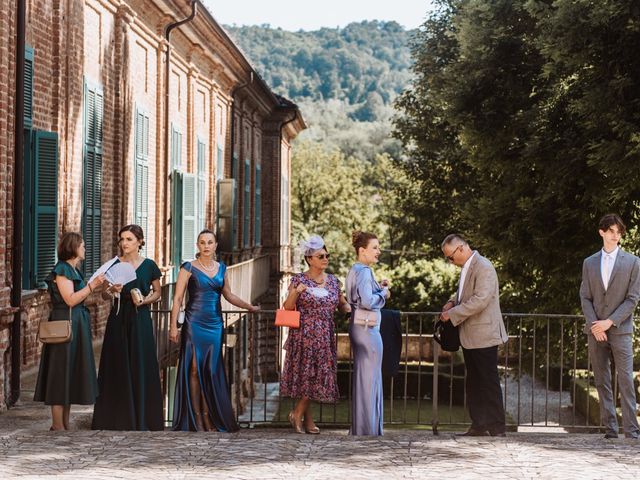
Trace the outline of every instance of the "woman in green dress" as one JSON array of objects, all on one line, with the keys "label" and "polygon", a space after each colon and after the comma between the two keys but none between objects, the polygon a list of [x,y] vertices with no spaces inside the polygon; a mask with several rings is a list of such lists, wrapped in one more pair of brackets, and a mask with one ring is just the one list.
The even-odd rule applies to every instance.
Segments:
[{"label": "woman in green dress", "polygon": [[58,245],[58,262],[46,280],[52,303],[51,320],[65,320],[71,318],[73,335],[71,342],[56,344],[44,344],[41,355],[39,371],[35,390],[34,401],[39,401],[51,406],[52,422],[50,430],[69,430],[70,404],[90,405],[95,403],[97,392],[95,365],[92,346],[91,324],[88,310],[84,305],[84,300],[105,281],[104,275],[99,276],[89,283],[85,283],[82,273],[77,268],[85,256],[84,241],[79,233],[69,232],[63,234]]},{"label": "woman in green dress", "polygon": [[[118,233],[121,255],[116,262],[129,262],[136,271],[136,279],[124,285],[114,285],[107,289],[107,294],[118,292],[120,299],[115,299],[107,322],[100,362],[98,379],[99,393],[94,410],[92,428],[102,430],[164,430],[163,409],[159,367],[156,354],[156,346],[149,306],[160,298],[160,281],[161,273],[155,262],[138,254],[145,243],[142,229],[137,225],[126,225]],[[130,292],[135,288],[139,289],[143,297],[136,302]]]}]

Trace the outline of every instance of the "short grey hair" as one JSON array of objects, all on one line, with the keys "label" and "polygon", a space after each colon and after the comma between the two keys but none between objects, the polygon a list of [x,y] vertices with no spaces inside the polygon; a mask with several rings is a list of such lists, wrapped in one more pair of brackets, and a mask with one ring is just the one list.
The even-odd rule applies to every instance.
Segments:
[{"label": "short grey hair", "polygon": [[462,243],[462,244],[467,245],[468,243],[463,236],[459,234],[453,233],[454,234],[450,234],[445,237],[441,244],[441,249],[444,249],[445,245],[449,245],[455,241],[457,240]]}]

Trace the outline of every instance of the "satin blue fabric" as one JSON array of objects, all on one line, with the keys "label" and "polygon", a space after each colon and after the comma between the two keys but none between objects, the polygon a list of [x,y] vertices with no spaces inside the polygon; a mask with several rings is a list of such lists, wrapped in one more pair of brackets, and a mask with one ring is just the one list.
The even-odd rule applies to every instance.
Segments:
[{"label": "satin blue fabric", "polygon": [[189,383],[190,367],[195,354],[201,389],[205,398],[213,425],[220,431],[232,432],[239,429],[232,406],[223,364],[222,349],[224,326],[220,303],[226,267],[222,262],[216,275],[212,278],[187,262],[181,266],[191,273],[188,283],[188,299],[185,311],[185,319],[181,335],[181,348],[176,385],[173,418],[173,430],[196,431],[196,423],[191,401]]},{"label": "satin blue fabric", "polygon": [[378,312],[385,305],[387,289],[380,286],[375,280],[371,268],[359,263],[355,263],[346,278],[346,297],[352,308],[352,314],[349,326],[349,334],[354,361],[352,381],[351,426],[350,435],[383,435],[383,407],[382,360],[383,348],[379,325],[373,328],[353,324],[353,313],[357,307]]}]

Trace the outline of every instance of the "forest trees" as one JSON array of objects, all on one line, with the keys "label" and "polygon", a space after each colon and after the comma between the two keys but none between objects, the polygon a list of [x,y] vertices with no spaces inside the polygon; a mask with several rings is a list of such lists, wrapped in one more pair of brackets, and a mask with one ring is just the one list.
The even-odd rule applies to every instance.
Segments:
[{"label": "forest trees", "polygon": [[[404,144],[406,156],[397,162],[425,194],[407,198],[404,207],[416,220],[414,228],[406,231],[406,241],[421,245],[426,231],[431,233],[424,248],[454,229],[467,234],[475,245],[495,261],[507,294],[503,301],[510,309],[570,313],[580,308],[577,295],[582,259],[600,247],[596,227],[599,216],[610,211],[618,212],[634,227],[640,218],[640,59],[630,46],[640,44],[640,6],[635,1],[539,0],[442,0],[414,41],[413,48],[415,81],[396,102],[401,114],[396,121],[395,134]],[[624,245],[632,251],[638,251],[637,233],[632,232]]]}]

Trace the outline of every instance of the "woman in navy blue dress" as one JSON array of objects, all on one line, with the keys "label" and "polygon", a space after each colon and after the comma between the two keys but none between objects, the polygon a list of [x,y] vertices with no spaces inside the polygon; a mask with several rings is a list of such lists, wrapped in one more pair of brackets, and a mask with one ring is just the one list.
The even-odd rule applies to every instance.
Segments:
[{"label": "woman in navy blue dress", "polygon": [[232,406],[223,365],[222,346],[224,324],[221,308],[221,294],[229,303],[252,312],[259,311],[258,307],[245,302],[231,292],[226,277],[226,265],[214,260],[217,241],[214,232],[204,229],[197,237],[198,254],[196,260],[184,263],[179,271],[171,314],[170,340],[177,343],[179,335],[177,320],[186,288],[188,293],[184,324],[182,328],[181,346],[176,385],[173,416],[173,429],[185,431],[219,431],[232,432],[239,429]]}]

